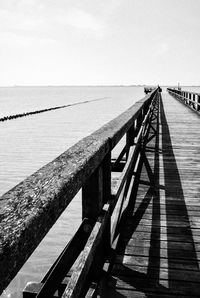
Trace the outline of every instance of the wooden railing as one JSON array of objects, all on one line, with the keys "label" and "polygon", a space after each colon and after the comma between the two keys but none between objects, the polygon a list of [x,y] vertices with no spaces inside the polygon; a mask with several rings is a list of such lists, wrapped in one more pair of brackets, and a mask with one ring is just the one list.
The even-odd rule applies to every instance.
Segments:
[{"label": "wooden railing", "polygon": [[175,89],[169,88],[167,88],[168,92],[173,96],[181,101],[185,104],[192,109],[197,112],[200,112],[200,93],[198,93],[187,91]]},{"label": "wooden railing", "polygon": [[[140,157],[140,150],[145,141],[145,137],[148,131],[155,104],[159,96],[159,90],[155,89],[151,93],[135,104],[126,111],[94,133],[80,141],[57,158],[26,179],[1,197],[1,214],[0,275],[0,291],[2,292],[38,245],[60,215],[66,208],[77,193],[82,187],[82,216],[83,220],[78,230],[41,282],[37,284],[29,284],[24,291],[24,297],[82,297],[85,290],[91,288],[89,282],[97,277],[105,259],[116,245],[118,238],[118,227],[122,216],[125,211],[124,202],[128,196],[128,189],[131,183],[133,171],[137,170],[137,164]],[[126,136],[125,146],[117,159],[111,160],[111,154],[113,149],[124,136]],[[111,175],[113,171],[121,172],[117,185],[111,192]],[[68,272],[76,260],[76,267],[69,280]]]}]

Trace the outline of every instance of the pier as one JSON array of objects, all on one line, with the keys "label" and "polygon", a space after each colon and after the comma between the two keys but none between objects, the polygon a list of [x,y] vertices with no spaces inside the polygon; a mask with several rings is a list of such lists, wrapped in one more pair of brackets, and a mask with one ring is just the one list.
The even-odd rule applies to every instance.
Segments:
[{"label": "pier", "polygon": [[[200,94],[173,89],[160,93],[160,87],[152,91],[122,114],[89,136],[85,138],[1,197],[0,291],[3,291],[80,189],[82,189],[82,224],[40,283],[28,283],[23,292],[23,298],[36,297],[120,297],[199,297],[200,289],[200,202],[199,194],[200,168],[200,133],[199,126]],[[125,144],[117,157],[113,152],[120,142]]]}]

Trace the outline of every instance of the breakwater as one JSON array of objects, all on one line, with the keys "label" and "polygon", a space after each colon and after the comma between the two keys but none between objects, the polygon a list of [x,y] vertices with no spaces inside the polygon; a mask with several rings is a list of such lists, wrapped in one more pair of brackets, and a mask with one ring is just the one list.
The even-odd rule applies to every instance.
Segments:
[{"label": "breakwater", "polygon": [[19,118],[33,115],[37,114],[51,111],[59,109],[61,109],[65,108],[79,105],[93,102],[105,99],[109,97],[102,97],[104,98],[99,98],[91,100],[89,100],[78,102],[73,103],[65,105],[59,106],[43,109],[38,110],[34,111],[21,113],[13,115],[5,116],[0,118],[0,122],[5,122],[3,121],[11,120]]}]

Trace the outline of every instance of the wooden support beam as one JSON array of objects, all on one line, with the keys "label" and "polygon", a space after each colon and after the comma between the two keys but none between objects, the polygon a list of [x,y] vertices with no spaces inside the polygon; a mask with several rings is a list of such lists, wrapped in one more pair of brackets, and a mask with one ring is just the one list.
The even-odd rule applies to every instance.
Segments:
[{"label": "wooden support beam", "polygon": [[26,288],[24,289],[23,294],[23,298],[29,298],[33,297],[33,294],[36,293],[35,297],[40,298],[53,297],[54,293],[61,288],[64,290],[62,283],[63,280],[67,275],[70,269],[84,247],[86,243],[90,233],[92,231],[92,227],[91,223],[88,219],[84,219],[74,236],[64,249],[63,251],[43,279],[41,283],[36,283],[28,284]]},{"label": "wooden support beam", "polygon": [[102,163],[94,172],[90,177],[82,189],[82,217],[84,218],[88,218],[95,221],[99,215],[101,211],[104,204],[110,199],[111,193],[111,153],[109,152],[105,157]]},{"label": "wooden support beam", "polygon": [[133,144],[134,146],[134,138],[136,133],[135,130],[135,123],[133,123],[133,124],[127,132],[126,135],[126,160],[128,159],[130,148]]},{"label": "wooden support beam", "polygon": [[111,166],[112,170],[113,171],[117,171],[117,169],[119,165],[122,160],[122,159],[124,156],[126,152],[126,146],[124,146],[124,147],[119,155],[115,161],[115,162],[112,163],[112,168]]},{"label": "wooden support beam", "polygon": [[109,205],[105,205],[105,207],[103,213],[100,217],[98,221],[97,221],[91,234],[86,244],[85,248],[79,257],[77,261],[77,263],[76,267],[68,284],[67,287],[64,292],[62,298],[69,298],[85,297],[85,294],[83,297],[82,291],[88,289],[85,289],[85,282],[87,282],[88,275],[89,273],[94,260],[94,256],[96,256],[96,252],[98,248],[98,247],[104,240],[103,236],[108,222],[110,220],[110,216]]}]

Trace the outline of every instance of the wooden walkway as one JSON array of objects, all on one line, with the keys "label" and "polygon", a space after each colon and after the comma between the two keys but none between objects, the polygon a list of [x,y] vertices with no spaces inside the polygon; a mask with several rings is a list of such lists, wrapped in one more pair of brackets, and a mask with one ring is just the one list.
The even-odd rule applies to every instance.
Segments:
[{"label": "wooden walkway", "polygon": [[166,93],[163,92],[159,107],[159,116],[153,121],[153,128],[150,132],[151,141],[147,145],[143,157],[140,176],[135,179],[138,183],[137,200],[124,225],[114,261],[109,277],[102,285],[98,297],[171,297],[200,297],[200,128],[200,117],[192,111]]}]

